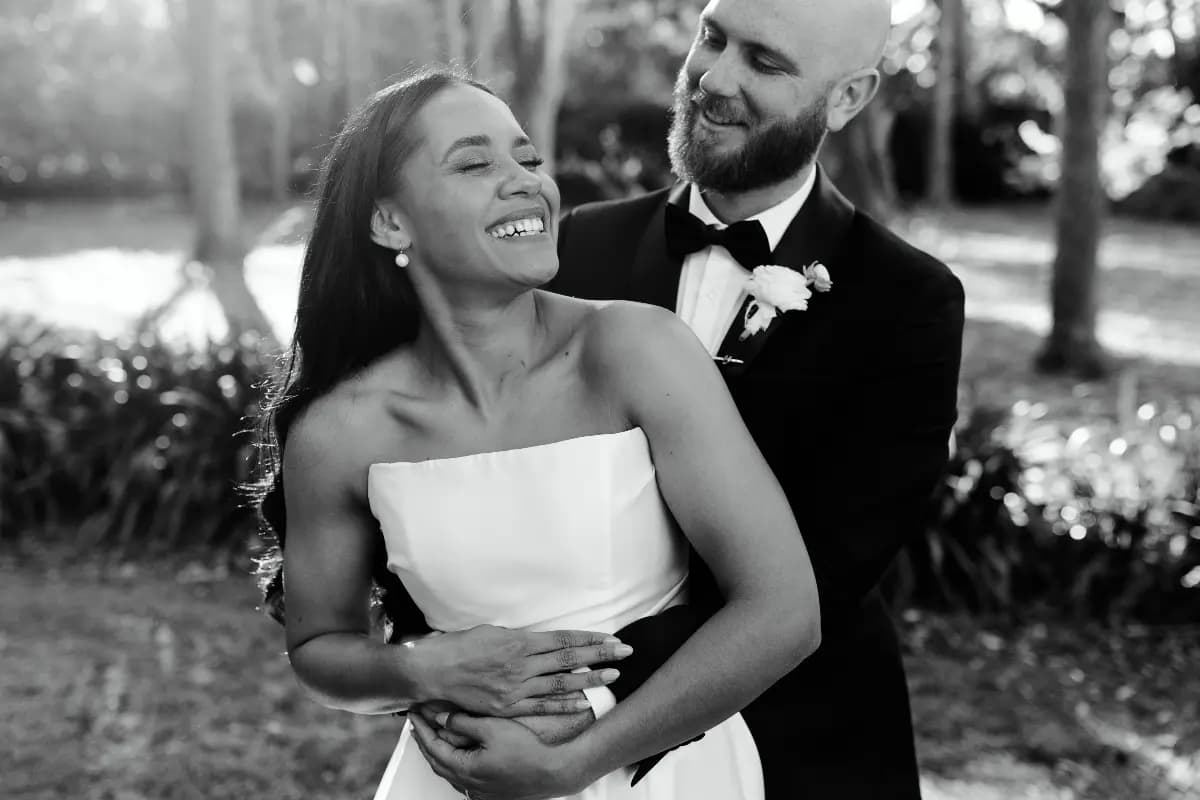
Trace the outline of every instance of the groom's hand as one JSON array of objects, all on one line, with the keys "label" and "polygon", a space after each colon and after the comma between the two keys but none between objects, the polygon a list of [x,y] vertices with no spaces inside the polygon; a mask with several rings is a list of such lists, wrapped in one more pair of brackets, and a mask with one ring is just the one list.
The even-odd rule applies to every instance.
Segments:
[{"label": "groom's hand", "polygon": [[[545,744],[528,728],[509,719],[474,717],[462,712],[434,712],[423,708],[411,716],[415,740],[434,772],[474,800],[543,800],[578,793],[587,782],[561,748]],[[458,748],[439,736],[436,727],[478,743],[474,748]]]},{"label": "groom's hand", "polygon": [[[543,744],[556,745],[573,739],[593,724],[596,720],[595,711],[590,709],[571,714],[537,715],[514,717],[512,721],[519,723],[532,731]],[[587,701],[582,691],[568,695],[563,699]]]}]

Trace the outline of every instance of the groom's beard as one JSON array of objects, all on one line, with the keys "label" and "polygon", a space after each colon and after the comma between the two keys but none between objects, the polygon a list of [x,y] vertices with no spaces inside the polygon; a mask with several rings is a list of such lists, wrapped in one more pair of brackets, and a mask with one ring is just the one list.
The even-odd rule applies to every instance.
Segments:
[{"label": "groom's beard", "polygon": [[[714,96],[689,86],[686,74],[681,71],[674,90],[673,117],[668,139],[670,161],[674,171],[681,179],[720,193],[744,192],[776,184],[794,175],[811,163],[818,153],[826,133],[826,99],[823,94],[820,100],[789,119],[778,120],[761,127],[755,112],[728,99]],[[741,149],[725,154],[718,153],[701,141],[697,141],[696,124],[702,110],[717,119],[746,124],[747,134]]]}]

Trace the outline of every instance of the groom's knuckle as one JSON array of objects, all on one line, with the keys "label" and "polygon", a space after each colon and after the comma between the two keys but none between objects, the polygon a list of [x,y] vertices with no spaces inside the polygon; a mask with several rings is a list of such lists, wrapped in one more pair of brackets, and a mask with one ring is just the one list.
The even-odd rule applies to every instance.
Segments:
[{"label": "groom's knuckle", "polygon": [[560,665],[565,668],[574,668],[578,663],[579,657],[576,650],[568,648],[559,651],[558,657]]},{"label": "groom's knuckle", "polygon": [[539,699],[533,703],[533,709],[535,714],[540,715],[545,715],[551,713],[549,705],[545,699]]},{"label": "groom's knuckle", "polygon": [[552,691],[555,693],[565,693],[568,689],[568,685],[567,676],[563,673],[557,673],[552,676]]},{"label": "groom's knuckle", "polygon": [[570,648],[574,645],[572,634],[568,631],[556,631],[554,635],[556,643],[559,649]]}]

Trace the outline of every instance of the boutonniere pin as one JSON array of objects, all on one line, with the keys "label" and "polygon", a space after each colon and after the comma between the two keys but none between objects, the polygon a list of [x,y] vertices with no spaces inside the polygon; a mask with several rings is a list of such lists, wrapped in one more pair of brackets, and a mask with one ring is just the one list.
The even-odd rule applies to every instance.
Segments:
[{"label": "boutonniere pin", "polygon": [[780,265],[763,265],[755,268],[747,281],[747,290],[752,299],[746,309],[743,331],[738,339],[744,340],[766,329],[780,312],[807,310],[809,301],[814,291],[827,292],[832,289],[832,280],[826,267],[817,260],[799,271]]}]

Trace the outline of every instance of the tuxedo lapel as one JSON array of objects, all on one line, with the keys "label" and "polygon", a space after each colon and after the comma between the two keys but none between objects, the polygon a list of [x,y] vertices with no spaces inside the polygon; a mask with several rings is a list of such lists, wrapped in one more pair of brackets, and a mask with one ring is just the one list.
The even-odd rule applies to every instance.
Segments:
[{"label": "tuxedo lapel", "polygon": [[[811,194],[789,226],[772,254],[772,263],[788,267],[798,271],[817,260],[825,265],[833,282],[833,291],[837,291],[839,272],[837,255],[842,246],[854,214],[854,207],[833,185],[818,165],[816,180]],[[723,373],[728,376],[739,375],[746,370],[778,327],[797,315],[820,314],[822,305],[827,299],[823,293],[814,292],[806,311],[782,312],[775,317],[766,329],[745,339],[740,339],[751,298],[746,299],[734,320],[722,343],[716,359]]]},{"label": "tuxedo lapel", "polygon": [[683,259],[673,257],[668,251],[665,233],[665,204],[687,206],[689,184],[681,183],[671,190],[665,203],[657,207],[644,231],[638,246],[632,271],[630,299],[659,306],[675,312]]}]

